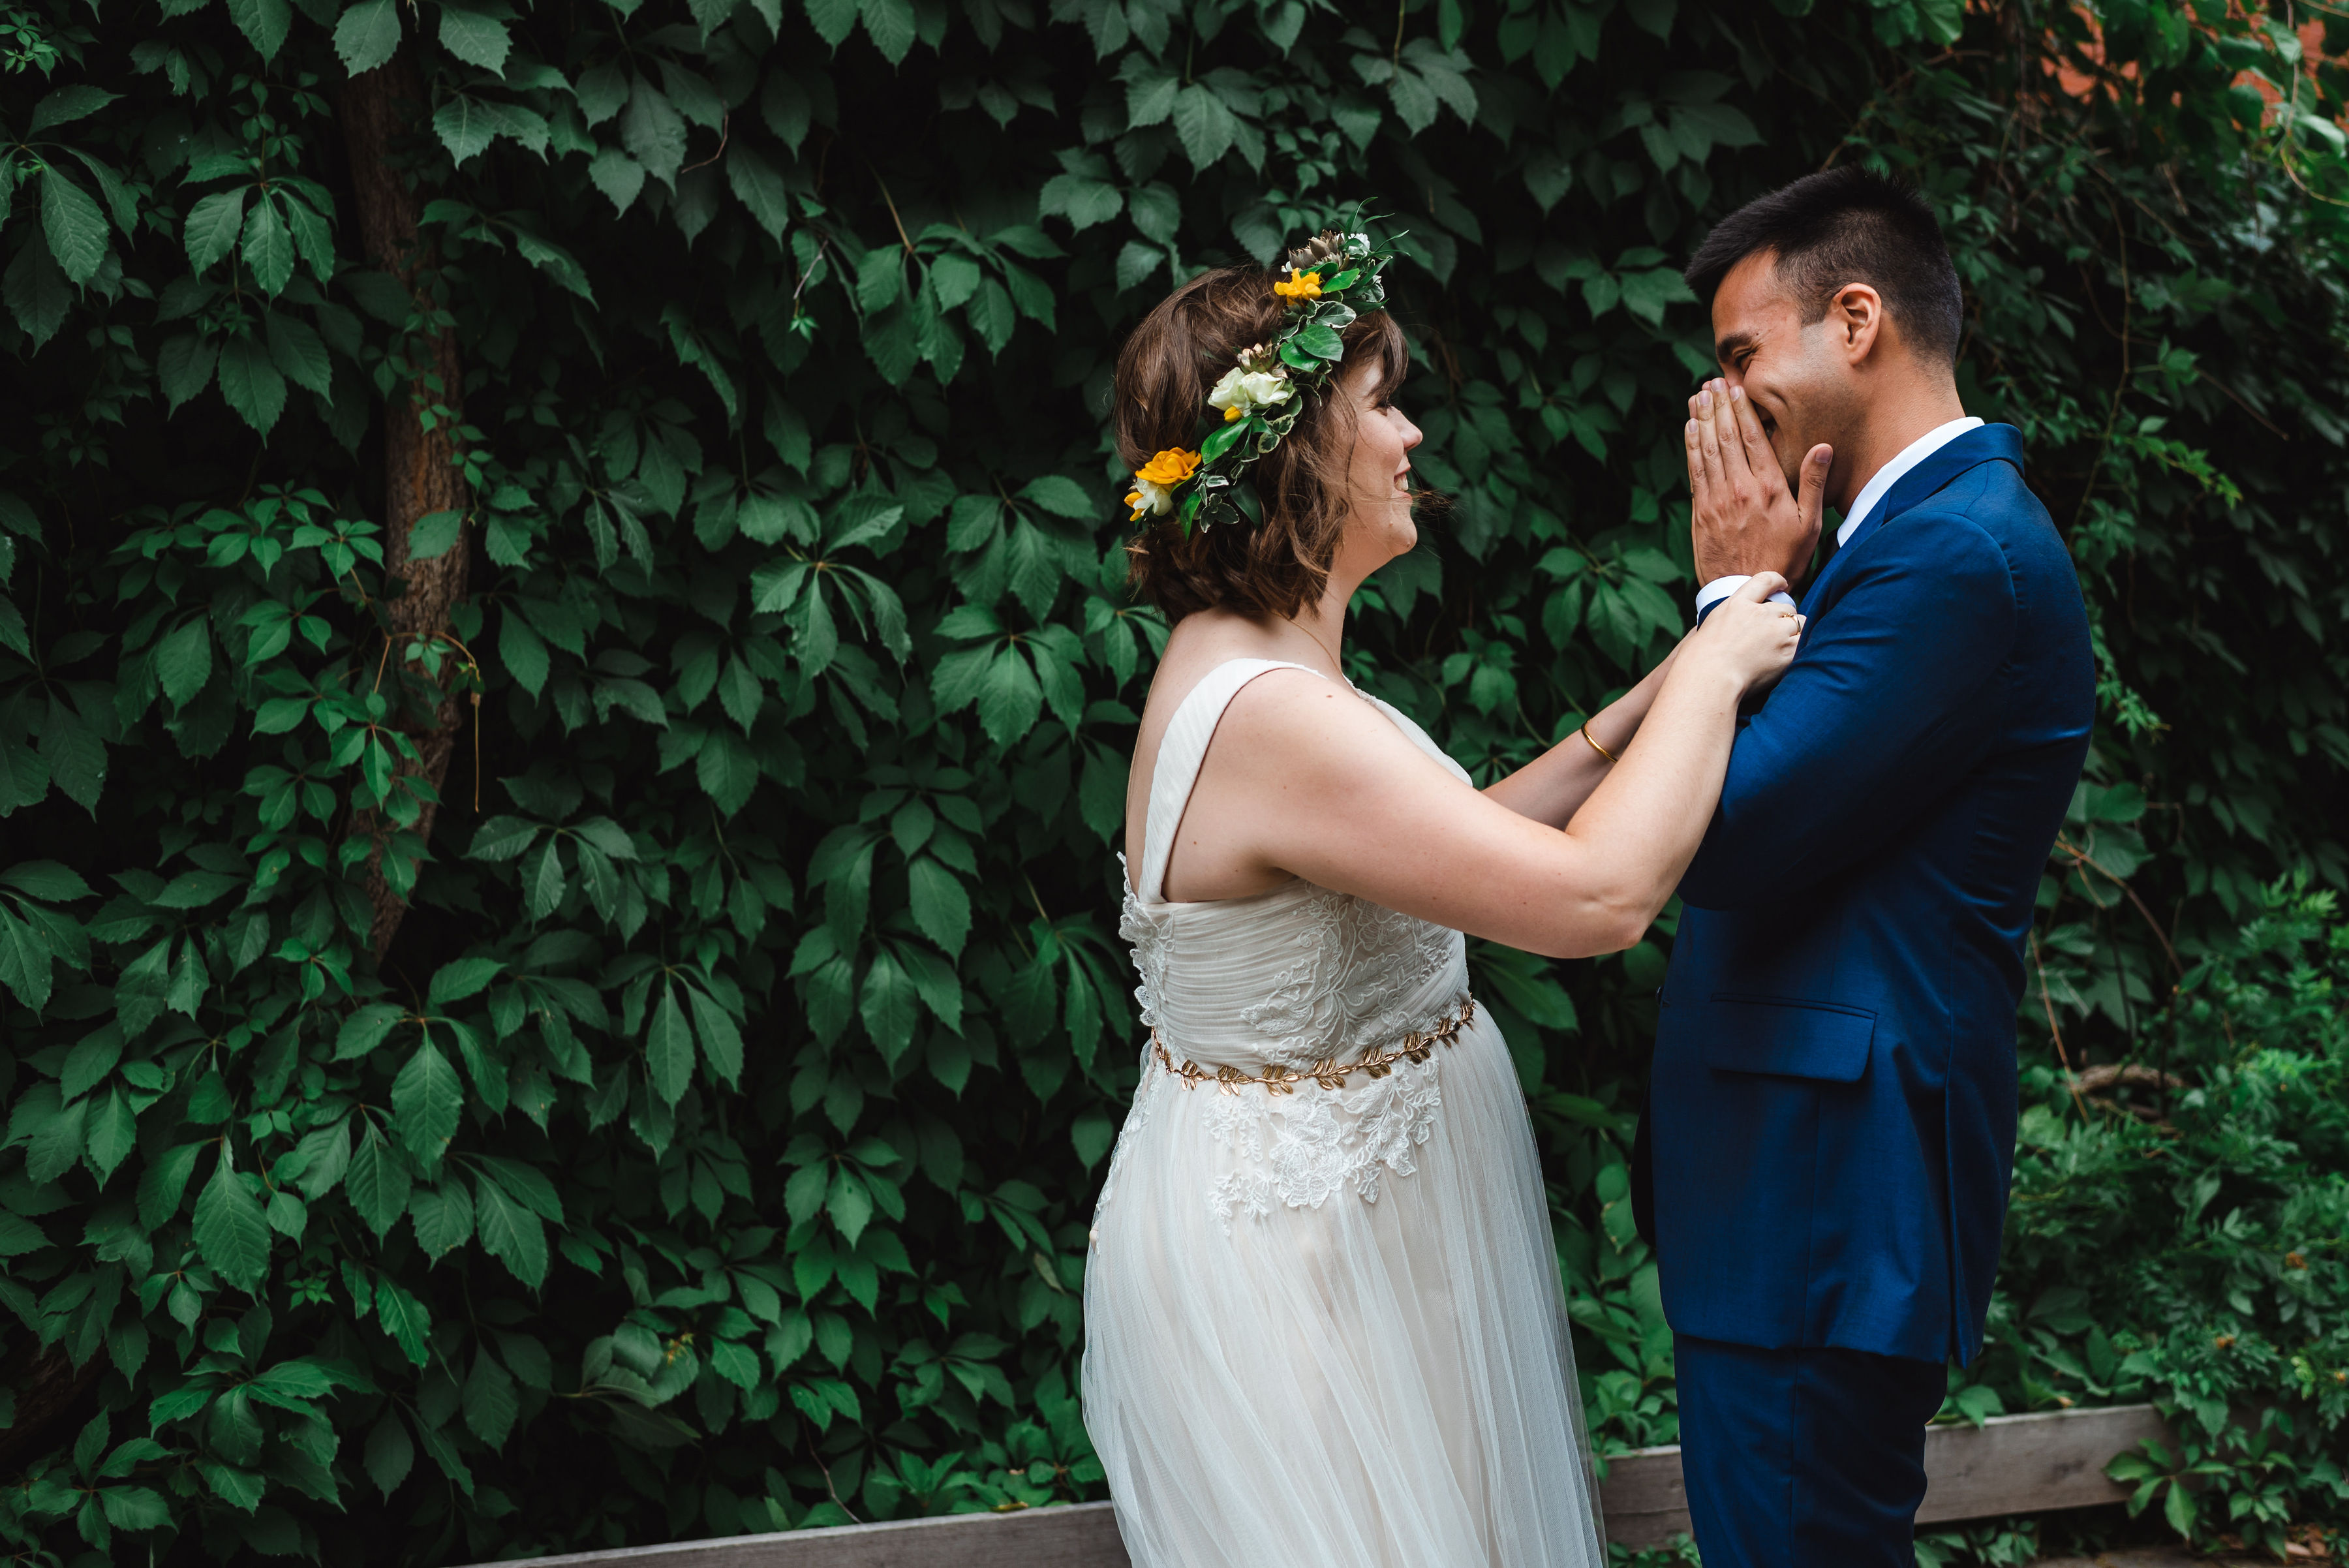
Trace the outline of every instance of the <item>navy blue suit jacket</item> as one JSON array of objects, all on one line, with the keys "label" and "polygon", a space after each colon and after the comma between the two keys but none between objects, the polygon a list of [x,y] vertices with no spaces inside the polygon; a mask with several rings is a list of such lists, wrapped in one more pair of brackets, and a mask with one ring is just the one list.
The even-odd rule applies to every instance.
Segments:
[{"label": "navy blue suit jacket", "polygon": [[1650,1101],[1653,1218],[1665,1313],[1677,1332],[1760,1347],[1833,1346],[1918,1358],[1970,1360],[1980,1348],[2011,1179],[2017,1104],[2016,1020],[2027,934],[2041,871],[2083,766],[2093,714],[2094,673],[2087,622],[2073,562],[2044,509],[2023,484],[2020,433],[1990,424],[1950,441],[1897,483],[1806,595],[1802,649],[1764,703],[1740,724],[1718,813],[1680,889],[1684,907],[1663,992]]}]

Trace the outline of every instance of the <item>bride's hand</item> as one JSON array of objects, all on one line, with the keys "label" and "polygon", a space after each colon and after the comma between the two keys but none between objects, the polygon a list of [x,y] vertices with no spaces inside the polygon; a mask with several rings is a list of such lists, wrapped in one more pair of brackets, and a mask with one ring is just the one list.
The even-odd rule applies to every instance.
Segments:
[{"label": "bride's hand", "polygon": [[1768,600],[1769,595],[1785,590],[1786,580],[1775,572],[1764,572],[1751,576],[1735,593],[1717,606],[1689,641],[1689,652],[1712,661],[1748,693],[1773,684],[1795,656],[1806,618]]}]

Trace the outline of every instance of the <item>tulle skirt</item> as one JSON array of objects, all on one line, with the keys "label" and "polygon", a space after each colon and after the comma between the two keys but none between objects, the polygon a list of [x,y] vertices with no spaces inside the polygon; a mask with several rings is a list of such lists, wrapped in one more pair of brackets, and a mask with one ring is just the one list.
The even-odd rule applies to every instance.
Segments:
[{"label": "tulle skirt", "polygon": [[1523,1098],[1501,1033],[1480,1014],[1451,1046],[1375,1084],[1333,1091],[1307,1083],[1287,1096],[1185,1085],[1149,1059],[1097,1212],[1085,1286],[1084,1411],[1134,1568],[1589,1568],[1605,1563],[1545,1193]]}]

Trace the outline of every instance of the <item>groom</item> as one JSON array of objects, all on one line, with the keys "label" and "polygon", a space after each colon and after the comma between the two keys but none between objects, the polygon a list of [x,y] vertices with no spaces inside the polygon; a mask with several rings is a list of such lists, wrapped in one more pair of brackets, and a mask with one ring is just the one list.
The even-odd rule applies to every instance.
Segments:
[{"label": "groom", "polygon": [[1980,1351],[2011,1176],[2017,1101],[2016,1014],[2037,880],[2085,757],[2095,698],[2088,625],[2067,548],[2023,480],[2020,433],[1964,415],[1952,371],[1962,327],[1961,288],[1931,211],[1914,193],[1856,169],[1809,176],[1739,209],[1711,233],[1685,274],[1711,311],[1721,377],[1692,399],[1687,432],[1700,616],[1755,571],[1807,574],[1826,501],[1843,514],[1833,554],[1806,594],[1803,650],[1736,739],[1718,814],[1690,871],[1662,1002],[1640,1176],[1676,1348],[1684,1478],[1705,1568],[1867,1568],[1911,1563],[1926,1425],[1944,1398],[1946,1363]]}]

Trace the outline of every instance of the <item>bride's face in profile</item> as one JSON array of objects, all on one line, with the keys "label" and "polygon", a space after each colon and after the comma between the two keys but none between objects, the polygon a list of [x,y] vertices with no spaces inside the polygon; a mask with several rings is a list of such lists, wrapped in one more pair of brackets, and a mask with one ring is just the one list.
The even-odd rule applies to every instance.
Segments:
[{"label": "bride's face in profile", "polygon": [[1423,432],[1394,405],[1376,359],[1367,359],[1346,374],[1340,384],[1356,417],[1356,437],[1350,465],[1350,508],[1340,556],[1361,576],[1410,550],[1416,544],[1416,528],[1411,514],[1409,453],[1423,441]]}]

